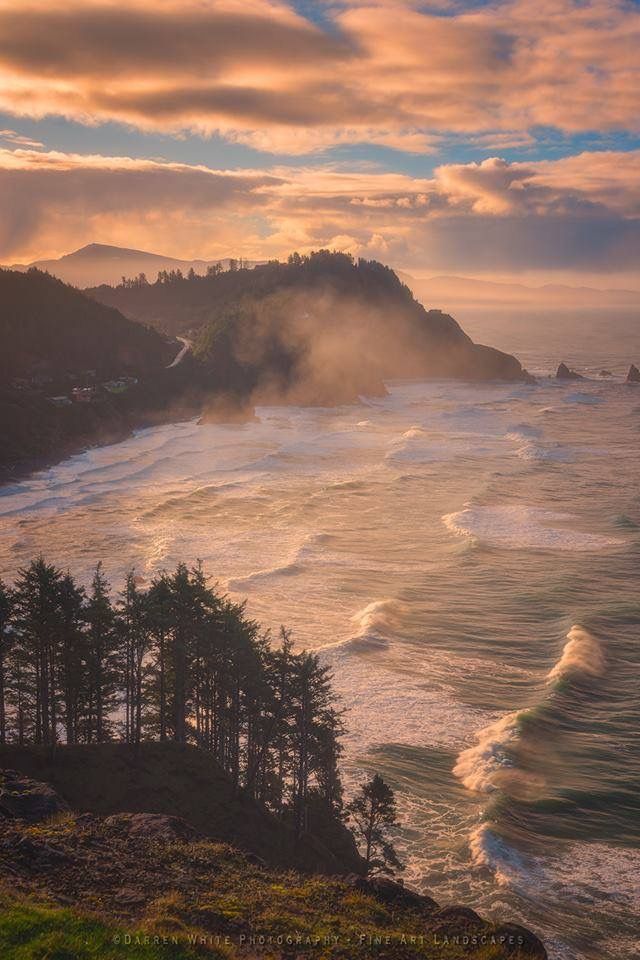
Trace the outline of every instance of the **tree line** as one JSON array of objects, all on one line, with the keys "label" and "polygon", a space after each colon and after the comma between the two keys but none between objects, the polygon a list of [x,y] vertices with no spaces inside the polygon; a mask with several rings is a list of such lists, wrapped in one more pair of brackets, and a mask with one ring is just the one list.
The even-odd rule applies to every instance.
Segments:
[{"label": "tree line", "polygon": [[53,745],[57,743],[88,744],[118,740],[135,745],[151,740],[194,744],[210,752],[237,788],[291,821],[298,836],[306,829],[310,801],[315,797],[338,816],[342,807],[342,788],[338,769],[342,721],[331,686],[329,670],[310,652],[294,652],[289,632],[282,628],[277,643],[245,614],[245,608],[212,587],[201,567],[181,564],[172,572],[161,572],[143,589],[132,572],[115,598],[99,563],[89,589],[82,588],[71,575],[40,558],[19,571],[13,587],[0,583],[0,743]]},{"label": "tree line", "polygon": [[133,572],[127,574],[122,591],[114,597],[100,563],[87,590],[71,576],[41,557],[20,569],[13,587],[0,582],[0,745],[98,744],[117,740],[136,746],[145,741],[171,741],[195,745],[209,752],[230,778],[236,791],[248,795],[291,823],[297,838],[307,829],[311,803],[320,802],[331,816],[349,821],[370,872],[391,872],[400,865],[387,832],[397,826],[394,792],[377,774],[363,786],[346,806],[338,767],[343,720],[331,687],[331,673],[312,652],[294,652],[290,633],[282,626],[277,642],[246,615],[244,603],[236,603],[212,587],[201,566],[178,565],[174,572],[159,572],[143,590]]}]

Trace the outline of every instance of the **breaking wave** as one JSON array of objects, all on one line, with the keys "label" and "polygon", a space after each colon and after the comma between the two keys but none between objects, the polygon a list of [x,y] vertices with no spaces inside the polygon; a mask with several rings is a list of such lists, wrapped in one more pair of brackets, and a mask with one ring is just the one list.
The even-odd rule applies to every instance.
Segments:
[{"label": "breaking wave", "polygon": [[471,538],[487,543],[514,548],[530,548],[581,551],[599,550],[617,546],[624,542],[619,539],[598,534],[592,534],[555,526],[559,522],[564,522],[574,519],[570,514],[549,511],[541,508],[522,505],[488,506],[474,506],[468,505],[463,510],[442,516],[443,523],[454,534]]},{"label": "breaking wave", "polygon": [[590,632],[580,626],[574,624],[567,635],[567,642],[563,649],[562,655],[547,676],[548,681],[562,680],[573,677],[599,677],[603,675],[605,670],[605,657],[600,643]]},{"label": "breaking wave", "polygon": [[[490,793],[497,790],[512,794],[530,793],[544,787],[544,782],[538,775],[517,766],[517,753],[525,722],[533,713],[526,709],[508,714],[478,732],[476,744],[463,750],[458,756],[452,772],[466,788],[476,793]],[[605,657],[599,640],[581,625],[573,625],[569,631],[561,656],[546,676],[548,682],[567,680],[592,679],[603,675],[605,668]]]},{"label": "breaking wave", "polygon": [[237,592],[250,589],[255,585],[275,578],[295,576],[305,571],[305,564],[311,557],[316,547],[329,539],[329,535],[324,533],[315,533],[306,537],[303,543],[287,562],[263,570],[259,570],[242,577],[233,578],[227,581],[227,588],[232,591]]}]

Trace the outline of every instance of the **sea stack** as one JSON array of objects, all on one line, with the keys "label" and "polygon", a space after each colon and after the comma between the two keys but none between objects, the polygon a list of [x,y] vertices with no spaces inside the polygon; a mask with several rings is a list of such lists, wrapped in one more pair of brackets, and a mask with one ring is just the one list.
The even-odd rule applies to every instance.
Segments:
[{"label": "sea stack", "polygon": [[626,379],[626,383],[640,383],[640,370],[633,364],[631,364]]},{"label": "sea stack", "polygon": [[561,362],[558,367],[556,373],[556,379],[565,380],[581,380],[585,379],[582,375],[571,369],[563,362]]}]

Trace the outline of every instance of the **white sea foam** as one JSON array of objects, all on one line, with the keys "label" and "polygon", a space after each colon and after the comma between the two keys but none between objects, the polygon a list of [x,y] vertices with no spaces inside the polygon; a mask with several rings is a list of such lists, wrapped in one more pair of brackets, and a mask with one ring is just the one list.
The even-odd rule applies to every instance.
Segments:
[{"label": "white sea foam", "polygon": [[513,712],[508,714],[478,732],[476,744],[462,751],[457,758],[453,771],[467,789],[476,792],[489,793],[505,785],[505,781],[515,778],[520,779],[526,775],[515,767],[509,753],[510,749],[519,740],[519,712]]},{"label": "white sea foam", "polygon": [[599,677],[605,672],[605,658],[600,642],[588,630],[578,625],[573,625],[567,635],[567,640],[560,658],[549,673],[546,679],[553,681],[573,676]]},{"label": "white sea foam", "polygon": [[517,887],[528,884],[536,877],[541,876],[541,871],[535,863],[526,859],[515,850],[487,823],[482,823],[473,830],[469,837],[469,846],[473,865],[489,868],[493,873],[496,881],[501,886]]},{"label": "white sea foam", "polygon": [[575,519],[569,514],[549,511],[536,507],[521,505],[499,506],[466,506],[463,510],[445,515],[441,518],[447,528],[454,534],[471,538],[487,543],[514,548],[531,548],[582,551],[599,550],[617,546],[625,542],[619,539],[555,526],[558,522],[565,522]]},{"label": "white sea foam", "polygon": [[497,832],[491,823],[485,822],[476,827],[469,836],[469,845],[473,864],[491,869],[498,883],[524,892],[533,888],[547,896],[602,907],[603,902],[623,907],[622,918],[629,908],[640,914],[640,850],[595,842],[575,842],[561,848],[560,855],[547,856],[536,859],[522,855],[511,847]]}]

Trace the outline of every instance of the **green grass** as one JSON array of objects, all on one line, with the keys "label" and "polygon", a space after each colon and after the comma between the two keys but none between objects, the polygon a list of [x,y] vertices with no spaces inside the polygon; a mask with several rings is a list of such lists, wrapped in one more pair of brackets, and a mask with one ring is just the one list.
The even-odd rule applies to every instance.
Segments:
[{"label": "green grass", "polygon": [[[204,955],[183,941],[177,943],[171,942],[171,935],[167,935],[167,943],[162,943],[162,935],[157,935],[131,930],[123,931],[71,910],[27,901],[0,900],[0,957],[4,960],[124,960],[186,960],[196,960]],[[207,951],[207,957],[211,960],[227,956],[214,948]]]}]

